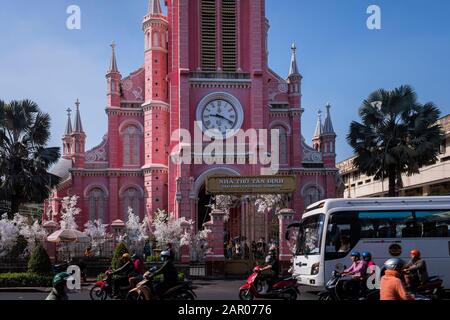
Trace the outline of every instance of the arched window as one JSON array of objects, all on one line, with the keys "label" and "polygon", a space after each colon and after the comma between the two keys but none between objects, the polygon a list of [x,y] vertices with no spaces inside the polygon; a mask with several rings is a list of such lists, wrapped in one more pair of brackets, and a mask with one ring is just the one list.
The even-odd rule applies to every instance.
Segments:
[{"label": "arched window", "polygon": [[124,129],[123,135],[123,159],[124,165],[140,165],[140,133],[139,129],[134,126],[129,126]]},{"label": "arched window", "polygon": [[105,217],[106,208],[105,210],[106,202],[106,197],[105,193],[102,189],[98,188],[95,188],[90,191],[88,195],[89,207],[89,220],[91,221],[95,220],[100,219],[104,222],[106,221],[106,215]]},{"label": "arched window", "polygon": [[159,40],[158,33],[155,32],[153,35],[153,47],[159,47]]},{"label": "arched window", "polygon": [[132,187],[127,189],[123,192],[124,215],[124,220],[122,221],[127,221],[128,219],[128,212],[129,208],[133,209],[134,214],[138,216],[140,216],[140,209],[139,211],[140,203],[140,199],[141,197],[139,191],[135,188]]},{"label": "arched window", "polygon": [[280,164],[288,164],[288,159],[287,140],[287,133],[286,129],[282,126],[277,126],[275,129],[279,130],[279,153],[280,155],[279,160]]},{"label": "arched window", "polygon": [[312,186],[313,187],[309,187],[304,191],[303,195],[305,204],[305,207],[307,207],[312,204],[322,199],[323,195],[322,195],[320,190],[318,187]]}]

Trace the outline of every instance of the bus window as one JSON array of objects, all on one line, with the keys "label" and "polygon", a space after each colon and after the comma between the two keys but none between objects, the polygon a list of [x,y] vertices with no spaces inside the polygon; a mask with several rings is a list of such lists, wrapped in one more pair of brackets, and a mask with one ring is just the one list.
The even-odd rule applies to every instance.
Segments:
[{"label": "bus window", "polygon": [[425,237],[449,237],[450,219],[450,211],[416,211],[415,214],[417,228],[422,232],[420,236]]},{"label": "bus window", "polygon": [[361,238],[400,238],[405,237],[405,233],[411,232],[414,234],[414,223],[412,212],[400,211],[402,212],[359,212],[359,219],[361,226]]},{"label": "bus window", "polygon": [[321,237],[323,229],[324,219],[325,215],[321,214],[306,218],[302,221],[299,227],[298,233],[296,253],[298,255],[319,255],[321,252]]},{"label": "bus window", "polygon": [[346,212],[348,213],[338,212],[340,213],[335,213],[330,216],[328,224],[325,246],[326,250],[325,259],[330,260],[339,259],[348,255],[351,249],[355,247],[360,238],[359,235],[360,229],[356,213]]}]

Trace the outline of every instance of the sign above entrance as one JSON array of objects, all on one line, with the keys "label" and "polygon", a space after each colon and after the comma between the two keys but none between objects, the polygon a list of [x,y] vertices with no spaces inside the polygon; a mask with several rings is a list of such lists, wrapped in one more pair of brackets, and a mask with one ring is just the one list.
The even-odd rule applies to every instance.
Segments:
[{"label": "sign above entrance", "polygon": [[267,194],[287,194],[294,193],[297,189],[297,180],[295,176],[265,176],[243,177],[211,177],[206,180],[206,191],[210,194],[244,194],[248,195]]}]

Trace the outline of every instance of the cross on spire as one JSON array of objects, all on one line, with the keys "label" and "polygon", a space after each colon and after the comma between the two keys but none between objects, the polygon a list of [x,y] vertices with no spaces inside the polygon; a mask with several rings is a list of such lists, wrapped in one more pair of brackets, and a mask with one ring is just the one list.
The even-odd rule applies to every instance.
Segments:
[{"label": "cross on spire", "polygon": [[65,131],[65,135],[69,135],[73,132],[71,120],[71,115],[72,109],[71,111],[70,107],[66,110],[67,112],[67,121]]}]

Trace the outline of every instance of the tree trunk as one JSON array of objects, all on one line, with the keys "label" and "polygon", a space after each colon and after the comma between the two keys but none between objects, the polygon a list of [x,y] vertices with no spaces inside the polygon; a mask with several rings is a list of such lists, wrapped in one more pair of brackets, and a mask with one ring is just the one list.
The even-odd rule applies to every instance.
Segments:
[{"label": "tree trunk", "polygon": [[19,213],[19,208],[21,203],[20,202],[17,198],[13,197],[10,201],[10,212],[8,212],[8,217],[11,221],[13,219],[15,214],[18,213]]},{"label": "tree trunk", "polygon": [[389,191],[388,196],[391,197],[395,197],[397,196],[396,191],[396,178],[397,176],[395,168],[391,168],[388,172],[389,178]]}]

